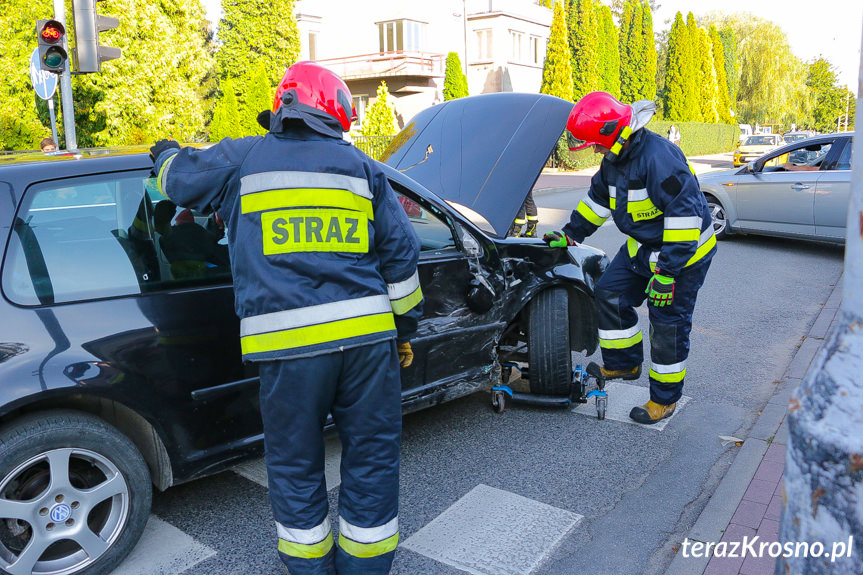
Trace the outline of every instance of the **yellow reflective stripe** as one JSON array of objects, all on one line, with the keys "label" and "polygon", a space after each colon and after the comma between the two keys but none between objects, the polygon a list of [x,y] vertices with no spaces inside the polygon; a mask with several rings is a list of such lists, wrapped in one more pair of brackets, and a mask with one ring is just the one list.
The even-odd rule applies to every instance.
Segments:
[{"label": "yellow reflective stripe", "polygon": [[638,331],[635,335],[627,338],[607,340],[600,338],[600,347],[607,349],[625,349],[641,342],[642,340],[642,332]]},{"label": "yellow reflective stripe", "polygon": [[261,353],[296,348],[330,342],[354,337],[395,330],[395,325],[392,313],[384,313],[323,323],[316,325],[241,337],[241,346],[243,354]]},{"label": "yellow reflective stripe", "polygon": [[392,309],[394,314],[399,315],[403,315],[422,301],[423,297],[420,285],[413,292],[402,298],[391,300]]},{"label": "yellow reflective stripe", "polygon": [[528,221],[538,221],[540,217],[536,216],[532,216],[528,215],[527,218]]},{"label": "yellow reflective stripe", "polygon": [[616,198],[614,197],[610,197],[609,200],[610,208],[611,210],[615,210],[616,208]]},{"label": "yellow reflective stripe", "polygon": [[334,546],[334,540],[331,532],[329,533],[324,540],[314,544],[304,544],[292,542],[283,539],[279,539],[278,550],[282,553],[289,556],[306,559],[312,559],[325,557]]},{"label": "yellow reflective stripe", "polygon": [[700,235],[700,229],[666,229],[663,233],[663,242],[698,242]]},{"label": "yellow reflective stripe", "polygon": [[[632,201],[628,202],[627,207],[627,212],[629,213],[642,212],[657,209],[651,200],[649,198],[637,201]],[[659,213],[663,213],[660,210]]]},{"label": "yellow reflective stripe", "polygon": [[348,190],[315,188],[297,188],[293,189],[285,189],[271,190],[246,194],[241,197],[241,212],[245,214],[254,212],[277,209],[304,207],[319,208],[336,208],[364,212],[369,220],[374,220],[373,204],[370,200],[355,194]]},{"label": "yellow reflective stripe", "polygon": [[177,154],[175,153],[163,163],[160,169],[157,179],[157,189],[164,197],[168,198],[168,194],[164,191],[165,189],[167,173],[168,168],[175,158]]},{"label": "yellow reflective stripe", "polygon": [[621,150],[623,145],[630,135],[631,135],[632,131],[629,126],[625,126],[621,131],[615,143],[610,150],[612,154],[618,155]]},{"label": "yellow reflective stripe", "polygon": [[690,171],[693,175],[696,175],[696,172],[694,167],[691,162],[687,160],[687,164]]},{"label": "yellow reflective stripe", "polygon": [[627,246],[628,254],[631,259],[635,257],[640,246],[639,242],[637,242],[633,237],[627,237]]},{"label": "yellow reflective stripe", "polygon": [[708,240],[697,249],[695,253],[687,262],[683,267],[687,267],[697,262],[708,254],[716,244],[716,238],[711,229],[710,230],[711,234]]},{"label": "yellow reflective stripe", "polygon": [[659,373],[655,371],[651,368],[649,371],[649,377],[659,382],[666,383],[677,383],[683,380],[685,376],[686,372],[685,368],[680,372],[664,374],[665,373]]},{"label": "yellow reflective stripe", "polygon": [[520,224],[518,225],[525,224],[527,220],[523,219],[518,219],[517,217],[514,221],[515,224]]},{"label": "yellow reflective stripe", "polygon": [[351,540],[340,533],[339,538],[339,546],[347,553],[355,557],[366,558],[376,557],[394,551],[398,545],[399,537],[399,532],[381,541],[373,543],[361,543]]},{"label": "yellow reflective stripe", "polygon": [[581,201],[578,206],[576,211],[582,215],[586,219],[591,223],[597,226],[600,226],[606,221],[607,217],[602,217],[595,212],[585,201]]},{"label": "yellow reflective stripe", "polygon": [[285,210],[262,212],[261,217],[263,251],[264,255],[272,255],[297,252],[328,252],[367,253],[369,248],[368,220],[366,214],[357,211],[328,209]]}]

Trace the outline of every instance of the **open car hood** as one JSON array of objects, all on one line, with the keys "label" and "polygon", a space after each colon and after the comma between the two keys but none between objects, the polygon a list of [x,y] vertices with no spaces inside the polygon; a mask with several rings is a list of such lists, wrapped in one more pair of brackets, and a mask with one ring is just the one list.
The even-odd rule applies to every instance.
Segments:
[{"label": "open car hood", "polygon": [[413,179],[443,199],[474,211],[484,218],[500,237],[505,235],[528,193],[533,187],[564,129],[573,103],[549,95],[518,93],[497,93],[457,99],[433,106],[419,113],[395,138],[382,157],[382,161]]}]

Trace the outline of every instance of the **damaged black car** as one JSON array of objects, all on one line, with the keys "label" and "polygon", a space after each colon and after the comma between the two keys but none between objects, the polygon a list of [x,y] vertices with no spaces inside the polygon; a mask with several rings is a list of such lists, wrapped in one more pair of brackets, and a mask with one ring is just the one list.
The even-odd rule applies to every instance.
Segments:
[{"label": "damaged black car", "polygon": [[[20,155],[0,158],[0,241],[3,255],[0,336],[0,570],[17,575],[56,572],[70,574],[119,562],[137,542],[149,514],[152,486],[161,489],[217,472],[264,451],[255,364],[242,364],[223,224],[215,214],[200,214],[168,203],[153,189],[148,154],[140,149],[88,150],[65,156]],[[609,261],[602,252],[588,247],[550,248],[539,240],[504,236],[560,135],[573,104],[549,96],[530,94],[497,94],[449,101],[422,112],[395,139],[383,158],[384,169],[422,243],[419,273],[425,299],[424,314],[413,342],[414,364],[401,372],[404,410],[410,412],[500,384],[503,364],[514,361],[529,366],[531,392],[547,394],[569,394],[573,351],[593,353],[598,345],[592,289]],[[87,518],[59,538],[57,534],[75,516]]]}]

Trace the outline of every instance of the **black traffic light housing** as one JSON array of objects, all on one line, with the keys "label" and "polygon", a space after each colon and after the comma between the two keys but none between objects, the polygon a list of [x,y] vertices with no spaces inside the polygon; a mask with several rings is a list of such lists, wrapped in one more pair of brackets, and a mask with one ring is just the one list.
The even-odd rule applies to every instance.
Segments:
[{"label": "black traffic light housing", "polygon": [[44,19],[36,21],[36,28],[40,65],[42,70],[60,74],[65,70],[68,55],[64,46],[64,41],[66,33],[65,27],[59,21],[51,19]]},{"label": "black traffic light housing", "polygon": [[116,28],[120,24],[118,19],[97,14],[97,2],[103,0],[72,0],[73,6],[75,41],[74,53],[75,57],[75,72],[80,73],[100,72],[103,61],[119,58],[121,54],[121,49],[99,45],[99,33]]}]

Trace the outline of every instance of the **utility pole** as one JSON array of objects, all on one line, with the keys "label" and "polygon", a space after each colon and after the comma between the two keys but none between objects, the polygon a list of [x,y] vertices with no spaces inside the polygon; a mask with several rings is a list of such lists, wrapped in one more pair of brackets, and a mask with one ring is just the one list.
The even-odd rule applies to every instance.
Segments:
[{"label": "utility pole", "polygon": [[[842,300],[832,329],[802,382],[792,395],[788,407],[789,438],[784,475],[785,504],[781,521],[780,540],[786,546],[793,542],[798,553],[783,557],[776,563],[776,574],[815,575],[859,574],[863,560],[863,528],[860,512],[863,507],[863,145],[853,147],[850,195],[846,224],[846,240]],[[856,115],[863,114],[863,59],[861,59],[858,80]],[[834,561],[811,553],[799,553],[802,542],[812,551],[820,545],[830,550]],[[838,551],[844,545],[840,558]]]},{"label": "utility pole", "polygon": [[[72,93],[70,63],[67,58],[64,69],[60,77],[60,87],[66,149],[70,151],[77,151],[77,141],[74,116],[74,109]],[[66,28],[65,7],[65,0],[53,0],[54,14],[54,19],[58,21]],[[68,47],[68,41],[64,39],[64,47],[67,53],[69,52]]]}]

